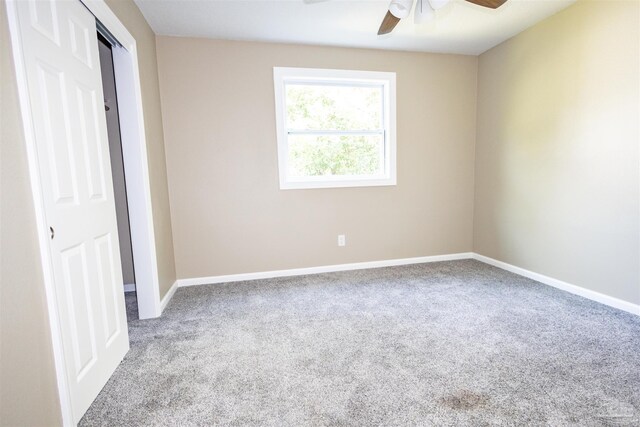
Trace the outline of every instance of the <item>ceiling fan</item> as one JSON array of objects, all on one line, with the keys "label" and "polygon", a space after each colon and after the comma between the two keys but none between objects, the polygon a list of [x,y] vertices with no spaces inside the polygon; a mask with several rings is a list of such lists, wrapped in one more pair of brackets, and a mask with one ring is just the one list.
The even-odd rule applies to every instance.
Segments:
[{"label": "ceiling fan", "polygon": [[[382,22],[378,31],[378,35],[388,34],[393,30],[400,20],[409,16],[414,2],[414,0],[392,0],[388,10]],[[439,9],[447,4],[450,0],[416,0],[416,4],[414,12],[414,19],[417,24],[423,22],[433,17],[435,10]],[[468,2],[481,6],[493,9],[498,8],[508,0],[465,0]]]}]

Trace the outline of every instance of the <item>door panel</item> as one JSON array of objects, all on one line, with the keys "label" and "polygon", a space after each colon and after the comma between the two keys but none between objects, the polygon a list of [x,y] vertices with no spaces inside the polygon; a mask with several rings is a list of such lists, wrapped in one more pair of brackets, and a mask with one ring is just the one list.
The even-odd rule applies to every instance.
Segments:
[{"label": "door panel", "polygon": [[48,1],[44,0],[40,1],[36,1],[30,0],[31,4],[29,9],[30,13],[30,25],[44,36],[59,46],[59,37],[57,13],[57,9],[53,0]]},{"label": "door panel", "polygon": [[42,124],[44,128],[42,138],[47,151],[49,175],[53,185],[52,195],[56,203],[76,203],[78,199],[75,175],[75,166],[70,128],[68,121],[69,114],[67,101],[65,97],[65,73],[38,62],[37,69],[39,84],[39,92],[41,96],[40,104],[42,109],[41,116],[43,120]]},{"label": "door panel", "polygon": [[15,2],[30,104],[46,221],[55,231],[55,237],[50,240],[50,251],[70,399],[75,423],[79,420],[117,367],[129,348],[121,266],[117,261],[120,257],[105,115],[102,103],[103,96],[95,18],[78,0],[31,0]]},{"label": "door panel", "polygon": [[98,110],[97,96],[95,91],[78,84],[75,89],[76,91],[79,113],[78,122],[77,124],[80,129],[80,138],[84,154],[84,161],[85,171],[88,187],[88,195],[91,200],[104,200],[106,196],[105,191],[105,185],[104,160],[102,157],[102,144],[109,144],[101,138],[99,127],[100,114]]},{"label": "door panel", "polygon": [[73,355],[76,379],[80,379],[97,358],[95,329],[91,311],[91,307],[87,260],[85,245],[81,244],[60,252],[64,280],[63,285],[63,290],[65,301],[65,307],[69,314],[69,326],[73,332],[70,336]]},{"label": "door panel", "polygon": [[91,28],[89,28],[80,23],[74,18],[70,18],[69,21],[70,34],[71,50],[74,57],[81,61],[90,68],[95,68],[95,60],[92,56],[91,48],[92,38],[96,38],[96,32],[95,25]]},{"label": "door panel", "polygon": [[123,292],[115,292],[121,287],[114,276],[113,240],[114,236],[110,233],[100,237],[95,240],[95,244],[97,260],[98,274],[100,284],[103,319],[105,347],[109,347],[112,342],[117,338],[120,331],[120,325],[118,321],[121,315],[117,296]]}]

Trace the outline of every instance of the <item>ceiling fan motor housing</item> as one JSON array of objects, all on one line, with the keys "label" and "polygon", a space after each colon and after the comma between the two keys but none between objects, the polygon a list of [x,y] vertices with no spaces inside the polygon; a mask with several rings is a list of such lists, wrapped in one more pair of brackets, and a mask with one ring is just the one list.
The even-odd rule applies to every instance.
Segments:
[{"label": "ceiling fan motor housing", "polygon": [[396,18],[403,19],[409,16],[413,4],[413,0],[392,0],[389,6],[389,10]]}]

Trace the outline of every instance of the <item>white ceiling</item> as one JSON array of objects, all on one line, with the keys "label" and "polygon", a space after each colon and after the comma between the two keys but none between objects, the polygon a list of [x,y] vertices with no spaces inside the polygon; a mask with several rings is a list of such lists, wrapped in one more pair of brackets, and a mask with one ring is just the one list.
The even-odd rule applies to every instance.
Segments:
[{"label": "white ceiling", "polygon": [[435,19],[422,25],[414,25],[413,15],[402,20],[391,34],[383,36],[376,35],[380,23],[387,10],[390,0],[179,0],[134,0],[157,35],[186,36],[220,39],[262,41],[417,51],[456,53],[477,55],[574,3],[577,0],[509,0],[497,10],[488,9],[460,0],[452,0],[443,8],[437,11]]}]

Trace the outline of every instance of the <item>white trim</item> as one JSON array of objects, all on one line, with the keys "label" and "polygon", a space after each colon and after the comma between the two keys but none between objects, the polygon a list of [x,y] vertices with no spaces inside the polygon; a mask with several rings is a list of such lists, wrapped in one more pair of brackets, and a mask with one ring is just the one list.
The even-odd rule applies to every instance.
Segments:
[{"label": "white trim", "polygon": [[343,177],[318,177],[321,178],[317,180],[310,178],[305,181],[288,181],[280,184],[280,189],[283,190],[309,189],[322,188],[337,188],[360,187],[389,186],[396,185],[396,181],[384,178],[373,178],[361,177],[350,179],[346,179]]},{"label": "white trim", "polygon": [[159,284],[149,178],[149,174],[141,102],[138,80],[138,72],[134,55],[123,48],[115,47],[112,50],[117,92],[124,168],[127,192],[127,202],[129,215],[132,250],[133,254],[139,315],[140,320],[160,316],[159,301]]},{"label": "white trim", "polygon": [[306,275],[333,272],[375,268],[467,259],[473,259],[502,269],[573,294],[640,316],[640,305],[635,304],[613,297],[537,273],[472,252],[462,253],[376,261],[301,268],[238,274],[180,279],[174,284],[163,300],[163,309],[175,291],[175,287],[182,287],[225,283],[292,276]]},{"label": "white trim", "polygon": [[473,253],[459,253],[455,254],[450,254],[398,259],[353,263],[321,266],[271,271],[215,276],[184,279],[178,279],[176,282],[179,287],[199,285],[214,284],[281,277],[294,276],[333,272],[367,269],[394,266],[447,261],[469,259],[473,258]]},{"label": "white trim", "polygon": [[25,67],[23,61],[22,43],[20,34],[17,8],[15,4],[18,0],[10,0],[6,2],[8,23],[15,67],[19,102],[26,146],[29,173],[36,220],[36,225],[45,291],[48,317],[51,334],[52,346],[60,406],[63,426],[72,426],[74,418],[71,403],[71,399],[67,382],[65,358],[56,299],[55,283],[51,256],[49,248],[48,229],[45,214],[44,200],[39,173],[39,166],[29,96],[29,92]]},{"label": "white trim", "polygon": [[177,280],[171,287],[162,299],[160,303],[160,307],[162,313],[164,310],[171,300],[179,286]]},{"label": "white trim", "polygon": [[133,256],[135,263],[136,287],[139,319],[155,318],[161,315],[158,270],[149,175],[149,170],[139,69],[138,64],[137,45],[135,39],[103,0],[81,0],[89,10],[119,42],[124,47],[116,47],[112,49],[117,92],[122,145],[128,201]]},{"label": "white trim", "polygon": [[134,292],[136,291],[136,287],[135,283],[131,283],[133,284],[124,284],[124,292]]},{"label": "white trim", "polygon": [[610,296],[572,284],[547,276],[537,273],[485,256],[473,252],[474,259],[502,269],[536,281],[549,286],[574,294],[605,305],[631,313],[636,315],[640,315],[640,305],[635,304]]},{"label": "white trim", "polygon": [[80,0],[85,6],[123,46],[129,51],[133,51],[136,45],[135,39],[109,7],[104,0]]},{"label": "white trim", "polygon": [[[396,72],[300,68],[273,67],[276,130],[277,134],[278,162],[280,189],[302,189],[348,187],[392,186],[397,184],[396,152]],[[382,119],[383,129],[376,132],[382,132],[384,143],[384,173],[373,176],[343,176],[321,177],[290,177],[288,173],[288,142],[289,132],[286,122],[285,87],[286,83],[297,83],[316,84],[356,85],[380,87],[383,92]],[[339,135],[343,134],[362,133],[361,131],[311,131],[295,130],[294,133],[332,134]]]}]

